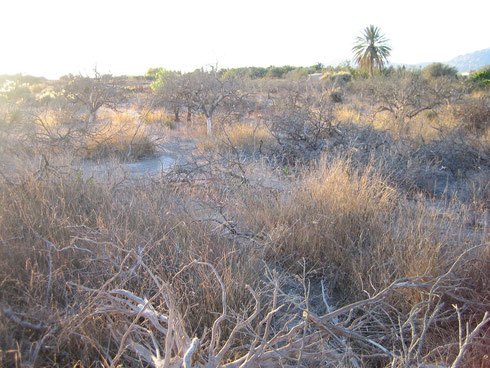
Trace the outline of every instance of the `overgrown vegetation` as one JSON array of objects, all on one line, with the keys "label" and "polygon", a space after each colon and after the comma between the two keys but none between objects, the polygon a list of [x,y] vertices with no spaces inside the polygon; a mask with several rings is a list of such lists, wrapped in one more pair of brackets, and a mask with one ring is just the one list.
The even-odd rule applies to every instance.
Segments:
[{"label": "overgrown vegetation", "polygon": [[[106,76],[68,77],[56,81],[6,76],[0,99],[0,366],[252,367],[305,366],[352,367],[482,367],[489,364],[490,328],[490,251],[488,227],[490,168],[488,90],[455,75],[453,69],[434,64],[421,71],[383,69],[376,63],[370,68],[373,75],[347,66],[342,70],[328,70],[321,65],[302,69],[246,68],[234,70],[203,69],[183,74],[153,68],[145,81]],[[171,167],[151,176],[131,176],[126,169],[168,152],[183,156]],[[322,72],[321,79],[307,76]]]},{"label": "overgrown vegetation", "polygon": [[471,80],[479,87],[487,88],[490,84],[490,66],[476,72],[471,75]]}]

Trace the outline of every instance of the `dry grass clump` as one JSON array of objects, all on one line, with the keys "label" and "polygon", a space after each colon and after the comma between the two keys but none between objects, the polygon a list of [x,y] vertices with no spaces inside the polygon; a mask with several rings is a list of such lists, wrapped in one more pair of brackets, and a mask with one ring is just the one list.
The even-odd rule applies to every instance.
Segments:
[{"label": "dry grass clump", "polygon": [[234,124],[223,126],[217,131],[215,136],[204,139],[200,144],[200,148],[205,151],[211,151],[215,150],[224,153],[231,153],[236,150],[240,152],[248,152],[252,153],[257,152],[266,153],[276,148],[277,144],[274,138],[266,127],[261,124],[241,123],[234,123]]},{"label": "dry grass clump", "polygon": [[[389,185],[390,180],[371,165],[361,168],[355,166],[349,159],[339,158],[328,161],[325,157],[313,168],[305,169],[289,193],[265,192],[248,192],[240,200],[234,200],[235,215],[247,225],[267,249],[267,260],[283,270],[298,275],[308,272],[313,290],[320,280],[325,283],[334,300],[352,301],[362,299],[367,295],[373,295],[399,279],[432,280],[442,278],[440,294],[435,298],[426,287],[398,290],[387,299],[390,311],[384,310],[382,320],[387,317],[397,319],[396,313],[409,313],[408,321],[423,315],[422,309],[427,308],[425,317],[442,312],[452,316],[427,330],[427,339],[423,341],[419,351],[429,356],[436,351],[440,353],[436,360],[447,363],[455,359],[457,351],[450,342],[457,341],[457,323],[451,305],[465,305],[467,314],[462,318],[475,323],[483,314],[488,306],[488,291],[490,287],[490,256],[488,244],[487,212],[484,208],[468,207],[457,201],[447,203],[429,200],[422,195],[412,200],[405,199],[403,192]],[[475,347],[474,366],[479,366],[486,350]],[[394,347],[406,338],[399,336],[392,341]],[[471,365],[471,359],[464,364]]]},{"label": "dry grass clump", "polygon": [[273,257],[296,269],[298,261],[304,258],[309,263],[309,267],[320,270],[322,274],[334,277],[336,286],[341,287],[346,294],[354,286],[359,261],[369,263],[368,259],[363,260],[364,255],[375,250],[383,236],[384,219],[393,212],[398,194],[394,189],[386,185],[382,177],[372,172],[362,172],[350,168],[348,162],[339,159],[329,164],[324,158],[316,168],[307,170],[292,190],[291,194],[275,200],[268,200],[262,197],[258,198],[248,219],[258,232],[267,234],[272,243]]},{"label": "dry grass clump", "polygon": [[98,126],[95,132],[87,136],[87,140],[84,146],[84,156],[89,159],[98,161],[99,160],[113,157],[123,160],[138,160],[153,155],[156,150],[156,146],[155,142],[146,131],[143,125],[138,123],[135,118],[127,114],[119,113],[117,114],[112,114],[105,118],[107,120]]},{"label": "dry grass clump", "polygon": [[[234,242],[217,235],[212,226],[193,217],[186,212],[183,199],[169,186],[144,183],[134,184],[130,187],[120,183],[100,184],[75,172],[67,175],[56,173],[39,178],[28,174],[11,184],[0,183],[0,309],[2,313],[0,320],[0,363],[11,367],[15,361],[33,364],[71,366],[77,363],[82,367],[108,363],[110,356],[115,356],[118,348],[109,320],[105,321],[96,310],[101,297],[110,290],[122,289],[142,297],[158,294],[158,287],[143,265],[151,269],[156,280],[169,283],[179,296],[175,304],[185,320],[185,327],[192,331],[202,331],[210,326],[215,318],[213,313],[220,310],[221,296],[217,282],[205,267],[195,267],[176,274],[185,265],[194,259],[214,264],[226,288],[228,305],[237,311],[249,304],[242,299],[247,292],[244,284],[257,284],[257,271],[261,259],[248,250],[239,250]],[[133,355],[123,358],[126,366],[139,366]],[[156,308],[164,302],[159,295],[154,301]]]},{"label": "dry grass clump", "polygon": [[440,137],[442,130],[447,131],[454,128],[456,125],[453,118],[443,111],[436,113],[432,111],[417,116],[402,124],[394,120],[392,116],[386,112],[379,112],[374,115],[362,117],[357,124],[366,125],[370,125],[380,131],[390,134],[394,139],[402,144],[409,144],[414,141],[423,140],[424,143],[428,143]]},{"label": "dry grass clump", "polygon": [[160,111],[149,111],[142,115],[142,119],[145,123],[150,124],[156,124],[161,125],[170,129],[172,129],[175,127],[174,122],[167,113]]},{"label": "dry grass clump", "polygon": [[[355,168],[348,159],[336,159],[330,162],[323,158],[316,168],[306,170],[289,193],[277,198],[267,198],[261,195],[249,193],[245,202],[250,211],[243,207],[239,211],[254,230],[270,242],[270,257],[298,273],[298,262],[304,259],[311,269],[316,269],[322,277],[327,277],[339,294],[346,298],[359,297],[363,290],[379,290],[398,278],[419,275],[437,276],[444,272],[452,261],[468,246],[484,241],[487,229],[479,226],[472,230],[466,226],[468,213],[463,207],[440,209],[426,201],[414,202],[403,199],[402,193],[388,184],[389,180],[371,165],[363,169]],[[483,225],[484,212],[475,215]]]},{"label": "dry grass clump", "polygon": [[337,120],[338,119],[341,123],[345,123],[349,124],[354,123],[359,123],[361,119],[361,115],[360,112],[355,109],[346,107],[347,106],[342,106],[344,107],[338,108],[336,109],[334,113]]}]

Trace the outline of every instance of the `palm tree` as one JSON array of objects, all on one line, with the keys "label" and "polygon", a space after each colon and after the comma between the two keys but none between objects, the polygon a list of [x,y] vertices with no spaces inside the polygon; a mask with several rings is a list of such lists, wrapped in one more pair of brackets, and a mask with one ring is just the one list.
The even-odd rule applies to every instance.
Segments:
[{"label": "palm tree", "polygon": [[371,76],[372,76],[375,68],[381,71],[391,52],[391,47],[387,44],[388,40],[380,32],[380,28],[370,25],[364,29],[362,36],[358,36],[356,39],[356,43],[352,50],[354,53],[354,58],[356,62],[362,69],[369,70]]}]

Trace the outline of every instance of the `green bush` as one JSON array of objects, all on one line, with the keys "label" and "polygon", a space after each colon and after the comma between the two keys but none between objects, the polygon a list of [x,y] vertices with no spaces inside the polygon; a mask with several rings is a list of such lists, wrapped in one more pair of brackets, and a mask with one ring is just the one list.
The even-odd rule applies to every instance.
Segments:
[{"label": "green bush", "polygon": [[336,91],[332,91],[329,95],[330,100],[334,103],[339,103],[343,102],[343,100],[342,91],[338,90],[334,90]]},{"label": "green bush", "polygon": [[320,79],[322,80],[326,80],[342,85],[344,85],[349,82],[353,79],[353,75],[350,72],[346,71],[339,71],[337,72],[328,72],[323,75]]},{"label": "green bush", "polygon": [[335,81],[339,81],[345,83],[346,83],[352,80],[352,74],[349,72],[344,71],[340,71],[333,74],[332,77]]},{"label": "green bush", "polygon": [[482,87],[488,88],[490,85],[490,66],[486,66],[486,67],[478,71],[471,75],[470,79],[478,85]]},{"label": "green bush", "polygon": [[145,75],[145,79],[153,81],[157,80],[159,75],[165,72],[165,69],[161,67],[157,67],[159,68],[149,68],[149,69]]},{"label": "green bush", "polygon": [[458,70],[454,67],[441,63],[434,63],[429,65],[423,69],[423,73],[426,78],[436,78],[445,76],[446,77],[456,77],[458,74]]},{"label": "green bush", "polygon": [[425,112],[425,116],[429,121],[433,121],[437,118],[438,114],[436,111],[432,110],[428,110]]}]

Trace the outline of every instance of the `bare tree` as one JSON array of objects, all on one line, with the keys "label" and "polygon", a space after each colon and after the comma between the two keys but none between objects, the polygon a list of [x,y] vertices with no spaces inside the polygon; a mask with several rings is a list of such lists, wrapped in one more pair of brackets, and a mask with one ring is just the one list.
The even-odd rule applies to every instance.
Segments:
[{"label": "bare tree", "polygon": [[388,77],[381,76],[367,80],[361,84],[361,90],[366,99],[372,103],[375,109],[375,113],[386,111],[391,114],[401,133],[408,128],[408,122],[423,111],[433,109],[445,103],[449,103],[460,95],[451,81],[441,79],[431,82],[423,78],[419,73],[405,72],[400,71],[395,74]]},{"label": "bare tree", "polygon": [[175,122],[181,121],[179,115],[182,108],[185,104],[186,96],[186,89],[184,88],[182,75],[180,73],[171,71],[161,70],[157,75],[156,79],[151,86],[156,95],[156,105],[164,107],[167,110],[173,113]]},{"label": "bare tree", "polygon": [[189,78],[190,86],[192,91],[190,100],[194,111],[203,113],[207,121],[207,136],[213,136],[213,126],[212,119],[217,108],[222,105],[225,100],[229,100],[239,98],[240,92],[240,81],[234,78],[224,78],[220,77],[216,68],[212,68],[208,71],[201,69],[197,70],[186,76]]},{"label": "bare tree", "polygon": [[39,143],[52,145],[71,145],[70,139],[76,134],[80,106],[69,103],[63,98],[56,94],[50,85],[43,83],[38,93],[31,91],[32,85],[23,82],[23,78],[19,76],[16,80],[6,82],[0,94],[0,131],[30,145]]},{"label": "bare tree", "polygon": [[77,76],[70,75],[61,78],[62,85],[61,89],[63,94],[70,102],[82,105],[87,111],[87,117],[86,122],[90,124],[96,121],[98,110],[104,106],[114,109],[125,100],[125,93],[124,89],[112,75],[102,75],[95,69],[93,78],[81,75]]},{"label": "bare tree", "polygon": [[324,139],[336,133],[336,129],[333,125],[333,118],[332,105],[329,89],[318,88],[307,81],[285,83],[275,96],[271,96],[273,104],[269,115],[266,114],[266,124],[282,150],[288,157],[293,159],[304,158],[320,149]]}]

